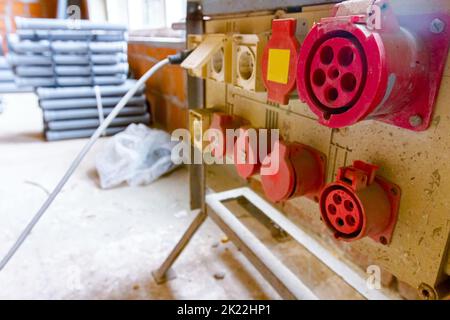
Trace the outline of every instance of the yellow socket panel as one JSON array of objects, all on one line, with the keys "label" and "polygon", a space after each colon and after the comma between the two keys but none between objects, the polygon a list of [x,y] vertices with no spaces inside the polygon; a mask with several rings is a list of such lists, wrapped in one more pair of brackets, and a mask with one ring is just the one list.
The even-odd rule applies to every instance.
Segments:
[{"label": "yellow socket panel", "polygon": [[[419,133],[405,130],[375,121],[365,121],[345,129],[331,129],[320,125],[306,104],[293,96],[288,106],[278,106],[267,101],[267,94],[236,83],[234,77],[231,85],[206,80],[205,104],[207,108],[219,106],[228,113],[243,117],[255,127],[278,128],[284,140],[307,144],[326,154],[328,159],[327,182],[333,182],[338,169],[351,164],[353,160],[363,160],[380,166],[379,175],[401,186],[402,191],[399,219],[390,246],[384,246],[367,239],[351,243],[336,243],[320,221],[320,213],[317,204],[306,198],[294,199],[280,205],[289,218],[303,228],[309,230],[341,254],[359,263],[354,257],[358,257],[380,267],[396,277],[400,281],[417,290],[417,294],[423,297],[425,290],[432,297],[450,293],[450,201],[448,195],[450,191],[450,171],[448,151],[450,147],[450,119],[448,115],[448,106],[450,102],[450,59],[445,69],[430,129]],[[301,43],[312,26],[322,18],[331,16],[333,6],[305,6],[300,13],[264,12],[210,20],[205,23],[206,34],[220,33],[240,35],[262,35],[270,32],[272,19],[281,18],[297,18],[298,38]],[[450,2],[439,0],[398,0],[391,2],[399,14],[414,11],[421,5],[421,13],[430,13],[439,8],[443,14],[450,14]],[[275,52],[273,70],[282,70],[285,66],[276,63],[282,54]],[[280,82],[284,81],[281,72],[276,71],[270,76]]]},{"label": "yellow socket panel", "polygon": [[246,90],[258,92],[264,92],[265,88],[262,79],[262,72],[261,68],[263,51],[268,39],[269,33],[257,35],[247,34],[237,34],[233,36],[232,45],[232,84],[235,86]]},{"label": "yellow socket panel", "polygon": [[188,70],[191,76],[223,82],[230,83],[231,81],[231,53],[232,47],[230,38],[224,34],[213,34],[209,35],[188,35],[188,49],[195,49],[189,56],[180,66]]}]

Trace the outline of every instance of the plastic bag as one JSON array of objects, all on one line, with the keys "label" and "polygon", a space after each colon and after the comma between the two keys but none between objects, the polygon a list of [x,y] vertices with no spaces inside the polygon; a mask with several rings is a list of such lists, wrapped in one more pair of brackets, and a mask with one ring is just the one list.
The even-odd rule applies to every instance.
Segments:
[{"label": "plastic bag", "polygon": [[163,131],[149,128],[142,124],[131,124],[127,129],[111,138],[104,149],[97,155],[96,162],[96,166],[100,179],[100,184],[103,189],[111,188],[126,182],[131,186],[143,185],[150,184],[166,173],[175,168],[176,165],[171,161],[171,152],[176,143],[171,141],[170,135]]}]

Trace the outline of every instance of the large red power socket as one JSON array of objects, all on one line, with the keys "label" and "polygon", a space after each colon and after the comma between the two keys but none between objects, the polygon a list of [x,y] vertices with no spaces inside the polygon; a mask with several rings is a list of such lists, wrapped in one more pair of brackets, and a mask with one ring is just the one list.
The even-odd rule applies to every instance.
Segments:
[{"label": "large red power socket", "polygon": [[209,129],[215,130],[215,134],[209,137],[209,142],[215,147],[212,150],[211,155],[216,158],[222,158],[230,154],[234,149],[235,137],[232,141],[228,141],[227,130],[235,130],[248,123],[246,120],[236,116],[220,112],[215,112],[212,116],[211,124]]},{"label": "large red power socket", "polygon": [[368,236],[377,242],[386,245],[390,243],[395,226],[397,221],[401,191],[398,186],[376,175],[377,166],[360,161],[355,161],[353,166],[340,168],[337,177],[337,181],[328,185],[322,190],[320,198],[320,207],[322,219],[332,231],[337,239],[347,241],[353,241]]},{"label": "large red power socket", "polygon": [[373,8],[372,13],[379,13],[379,25],[369,23],[373,17],[368,15],[365,10],[357,14],[350,14],[353,3],[347,1],[337,5],[335,16],[323,19],[313,27],[302,44],[298,61],[297,85],[299,96],[319,118],[319,122],[331,128],[339,128],[349,126],[366,119],[374,119],[414,131],[423,131],[429,127],[448,55],[450,42],[450,15],[441,13],[431,14],[421,14],[396,16],[388,0],[376,0],[368,9]]}]

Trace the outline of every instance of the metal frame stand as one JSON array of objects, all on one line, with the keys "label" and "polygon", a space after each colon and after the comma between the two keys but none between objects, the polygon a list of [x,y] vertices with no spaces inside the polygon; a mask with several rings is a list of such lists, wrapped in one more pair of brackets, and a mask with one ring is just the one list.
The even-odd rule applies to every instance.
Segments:
[{"label": "metal frame stand", "polygon": [[290,300],[300,299],[305,300],[316,300],[317,298],[307,286],[302,282],[285,266],[248,230],[229,212],[216,211],[212,208],[207,213],[200,211],[169,255],[160,267],[152,273],[155,280],[158,284],[162,284],[171,279],[173,275],[172,266],[196,233],[209,216],[222,230],[250,261],[261,274],[272,286],[279,294],[283,299]]},{"label": "metal frame stand", "polygon": [[152,273],[153,276],[157,284],[162,284],[173,278],[173,271],[171,271],[171,267],[176,261],[179,256],[185,248],[189,243],[192,238],[205,221],[208,215],[203,212],[204,211],[200,211],[195,218],[174,248],[166,259],[159,268]]},{"label": "metal frame stand", "polygon": [[387,290],[371,288],[367,285],[366,275],[353,268],[331,252],[318,241],[298,227],[270,204],[249,188],[240,188],[218,193],[208,194],[205,199],[208,211],[200,211],[171,253],[158,270],[153,273],[156,281],[161,284],[170,277],[170,268],[206,219],[208,216],[215,222],[236,246],[278,293],[284,299],[291,299],[312,300],[317,298],[310,288],[306,285],[295,275],[260,241],[238,219],[223,203],[227,201],[239,199],[243,197],[258,209],[269,219],[275,223],[298,243],[306,249],[364,297],[373,300],[401,299]]},{"label": "metal frame stand", "polygon": [[[274,256],[272,252],[251,233],[222,202],[244,197],[266,217],[275,223],[285,232],[308,250],[331,269],[345,281],[368,299],[385,299],[398,298],[380,290],[371,290],[367,287],[364,275],[354,270],[291,222],[283,215],[249,188],[242,188],[206,196],[206,174],[204,165],[189,165],[191,210],[198,210],[197,214],[187,230],[159,268],[152,273],[156,282],[161,284],[170,279],[173,274],[170,269],[208,217],[213,220],[279,294],[284,299],[294,299],[309,300],[318,299],[311,290],[280,261]],[[203,33],[204,26],[200,3],[188,2],[187,29],[187,34]],[[198,79],[188,77],[188,99],[190,108],[202,108],[204,104],[204,83]],[[202,152],[193,148],[192,152]]]},{"label": "metal frame stand", "polygon": [[[200,227],[207,218],[206,210],[205,197],[206,183],[205,168],[203,164],[191,164],[189,167],[189,176],[190,206],[191,210],[200,210],[185,233],[167,258],[159,268],[151,273],[158,284],[162,284],[171,278],[174,274],[171,268],[174,263]],[[204,24],[201,2],[188,2],[187,3],[186,30],[186,35],[193,34],[202,34],[204,30]],[[187,96],[189,109],[204,108],[204,81],[200,79],[192,77],[188,75],[187,92]],[[191,154],[200,152],[192,146]]]}]

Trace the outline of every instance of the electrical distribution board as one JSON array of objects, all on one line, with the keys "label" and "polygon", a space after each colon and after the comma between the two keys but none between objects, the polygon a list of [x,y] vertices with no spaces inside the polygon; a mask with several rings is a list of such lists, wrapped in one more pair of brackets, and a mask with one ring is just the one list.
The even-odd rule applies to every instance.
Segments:
[{"label": "electrical distribution board", "polygon": [[[255,166],[235,165],[240,177],[259,182],[267,199],[281,208],[300,226],[314,232],[340,250],[362,254],[417,290],[422,298],[441,298],[449,294],[450,265],[448,260],[450,225],[450,117],[447,110],[450,100],[450,66],[448,57],[450,40],[450,2],[443,0],[384,1],[352,0],[337,4],[307,6],[291,10],[266,11],[234,16],[213,16],[205,22],[205,33],[200,35],[189,35],[188,46],[196,49],[183,65],[192,75],[205,80],[205,110],[192,110],[191,127],[195,147],[204,148],[203,133],[209,126],[220,130],[241,128],[243,137],[248,128],[263,129],[279,129],[282,140],[269,151],[268,160],[275,154],[280,158],[280,171],[272,175],[259,174],[265,160],[260,158]],[[239,149],[232,154],[221,154],[233,158],[238,157]]]}]

